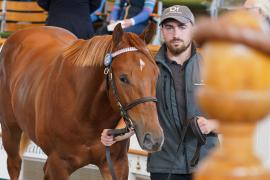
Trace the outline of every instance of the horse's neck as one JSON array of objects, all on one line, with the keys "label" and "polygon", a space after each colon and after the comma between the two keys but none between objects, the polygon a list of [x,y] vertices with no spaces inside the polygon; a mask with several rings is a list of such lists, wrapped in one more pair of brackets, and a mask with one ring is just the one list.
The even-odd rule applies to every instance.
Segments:
[{"label": "horse's neck", "polygon": [[103,68],[101,67],[99,68],[93,68],[89,70],[92,72],[88,72],[88,77],[83,75],[79,75],[83,80],[85,84],[84,86],[80,85],[78,81],[77,82],[77,86],[81,97],[83,95],[83,99],[80,103],[79,101],[79,106],[83,109],[85,109],[85,112],[82,112],[84,117],[87,117],[87,121],[91,123],[97,123],[101,124],[101,127],[105,127],[107,128],[115,126],[117,122],[116,121],[120,118],[119,113],[117,113],[112,109],[110,101],[107,94],[106,80],[103,73]]}]

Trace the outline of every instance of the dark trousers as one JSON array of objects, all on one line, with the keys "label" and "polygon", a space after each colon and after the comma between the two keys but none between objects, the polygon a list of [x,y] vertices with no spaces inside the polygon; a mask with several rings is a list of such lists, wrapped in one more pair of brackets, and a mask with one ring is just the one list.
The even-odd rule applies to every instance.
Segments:
[{"label": "dark trousers", "polygon": [[177,174],[161,173],[150,173],[150,176],[151,180],[192,180],[192,175],[190,174]]}]

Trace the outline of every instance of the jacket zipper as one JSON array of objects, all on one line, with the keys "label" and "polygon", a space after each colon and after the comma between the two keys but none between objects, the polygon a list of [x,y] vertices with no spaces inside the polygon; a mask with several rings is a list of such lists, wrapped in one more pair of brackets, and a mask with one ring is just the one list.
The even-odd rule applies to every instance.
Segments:
[{"label": "jacket zipper", "polygon": [[[167,75],[164,75],[164,81],[163,88],[163,92],[166,92],[166,85],[167,81],[166,83],[167,79]],[[164,97],[165,107],[167,111],[168,109],[168,105],[166,99],[166,93],[164,93]]]}]

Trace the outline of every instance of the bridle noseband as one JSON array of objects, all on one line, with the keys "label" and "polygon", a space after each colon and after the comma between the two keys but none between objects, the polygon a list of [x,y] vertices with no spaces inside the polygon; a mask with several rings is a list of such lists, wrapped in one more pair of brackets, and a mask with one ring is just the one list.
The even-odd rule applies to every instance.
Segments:
[{"label": "bridle noseband", "polygon": [[[115,82],[113,74],[112,65],[113,58],[114,58],[119,55],[122,54],[129,52],[138,51],[138,49],[134,47],[127,47],[129,48],[124,48],[117,51],[113,53],[109,53],[105,56],[104,63],[105,66],[104,73],[106,76],[107,88],[107,92],[109,92],[109,87],[113,88],[112,89],[113,94],[116,100],[118,106],[120,110],[121,115],[123,118],[126,125],[126,127],[121,129],[110,129],[108,132],[109,135],[116,136],[124,134],[128,132],[135,127],[127,111],[138,105],[142,103],[149,102],[157,102],[157,98],[152,96],[139,98],[134,100],[130,103],[125,106],[122,105],[121,100],[119,94],[115,85]],[[110,150],[109,146],[106,146],[106,157],[108,164],[109,169],[112,176],[113,180],[117,180],[110,155]]]}]

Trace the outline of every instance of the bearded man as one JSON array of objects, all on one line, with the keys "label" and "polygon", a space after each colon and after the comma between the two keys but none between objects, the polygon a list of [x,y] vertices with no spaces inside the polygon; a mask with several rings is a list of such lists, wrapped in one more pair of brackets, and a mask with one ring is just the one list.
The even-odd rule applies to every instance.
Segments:
[{"label": "bearded man", "polygon": [[[208,153],[218,142],[216,131],[217,125],[216,121],[205,117],[198,107],[196,102],[195,95],[196,88],[204,84],[200,74],[201,70],[201,56],[197,53],[196,48],[192,40],[192,29],[195,23],[194,16],[188,7],[184,6],[176,5],[165,9],[161,17],[160,26],[164,42],[156,55],[156,59],[160,72],[157,83],[157,97],[158,101],[157,106],[159,121],[164,133],[165,139],[161,151],[151,153],[148,155],[147,170],[150,172],[151,180],[191,180],[193,172],[198,162],[205,157]],[[103,144],[109,146],[122,139],[115,138],[108,136],[106,128],[101,135],[101,140]],[[200,136],[204,138],[204,142],[200,143]],[[134,134],[131,131],[130,135]]]}]

